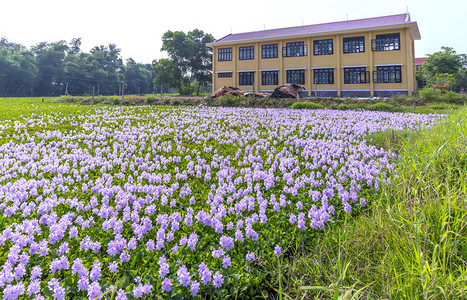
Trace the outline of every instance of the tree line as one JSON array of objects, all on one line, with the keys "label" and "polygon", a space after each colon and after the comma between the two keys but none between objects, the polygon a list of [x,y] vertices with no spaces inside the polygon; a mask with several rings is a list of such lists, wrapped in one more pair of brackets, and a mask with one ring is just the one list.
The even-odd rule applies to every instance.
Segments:
[{"label": "tree line", "polygon": [[94,93],[103,95],[116,94],[125,86],[125,92],[133,94],[154,92],[154,83],[155,74],[151,64],[140,64],[130,58],[124,63],[120,54],[121,50],[114,44],[95,46],[88,53],[81,51],[81,38],[75,38],[69,43],[63,40],[56,42],[41,42],[28,49],[23,45],[8,41],[6,38],[0,38],[0,96],[35,96],[82,95]]},{"label": "tree line", "polygon": [[167,31],[162,38],[163,45],[160,51],[165,51],[169,58],[154,60],[152,64],[141,64],[130,58],[124,62],[120,54],[121,50],[114,44],[95,46],[88,53],[81,50],[81,38],[74,38],[69,42],[62,40],[55,42],[40,42],[30,48],[10,41],[4,37],[0,39],[0,96],[47,96],[70,95],[104,95],[129,94],[147,94],[164,91],[175,90],[182,94],[200,93],[200,87],[211,82],[211,68],[212,64],[211,51],[205,44],[214,41],[213,36],[196,29],[187,33]]}]

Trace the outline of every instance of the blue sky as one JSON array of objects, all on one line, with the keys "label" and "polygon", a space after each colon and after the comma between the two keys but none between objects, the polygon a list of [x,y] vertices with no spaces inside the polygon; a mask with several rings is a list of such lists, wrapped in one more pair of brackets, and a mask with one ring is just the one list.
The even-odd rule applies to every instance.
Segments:
[{"label": "blue sky", "polygon": [[467,53],[467,19],[465,15],[467,8],[467,0],[412,0],[392,0],[388,1],[366,0],[350,0],[346,1],[328,0],[287,0],[254,1],[248,0],[224,1],[220,0],[196,1],[173,0],[169,1],[143,0],[124,1],[120,0],[40,0],[1,0],[2,16],[0,20],[0,35],[28,47],[42,41],[70,40],[75,37],[82,37],[82,50],[89,51],[93,46],[114,43],[121,49],[123,58],[131,57],[139,62],[149,63],[154,59],[165,57],[160,51],[162,34],[168,30],[180,30],[185,32],[198,28],[218,38],[233,33],[294,26],[340,21],[348,19],[356,19],[403,13],[408,9],[413,20],[417,22],[421,33],[422,39],[415,44],[416,57],[421,57],[440,50],[441,45],[453,47],[458,53]]}]

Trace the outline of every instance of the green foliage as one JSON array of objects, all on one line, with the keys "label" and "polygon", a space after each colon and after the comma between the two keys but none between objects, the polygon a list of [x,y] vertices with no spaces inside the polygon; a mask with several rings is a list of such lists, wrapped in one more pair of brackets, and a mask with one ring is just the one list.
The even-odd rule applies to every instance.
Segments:
[{"label": "green foliage", "polygon": [[[467,264],[466,260],[467,238],[467,213],[465,201],[467,170],[467,108],[451,115],[434,128],[412,132],[389,131],[374,134],[366,139],[370,146],[381,147],[399,153],[395,161],[395,175],[382,188],[381,192],[371,199],[371,208],[359,216],[350,216],[337,226],[323,230],[310,246],[303,245],[282,267],[283,280],[287,282],[286,294],[292,298],[303,299],[463,299],[467,293]],[[279,272],[280,266],[276,265],[274,272]]]},{"label": "green foliage", "polygon": [[459,98],[457,93],[453,91],[449,90],[443,94],[443,99],[447,102],[453,102],[457,100]]},{"label": "green foliage", "polygon": [[428,86],[423,89],[419,91],[421,98],[425,100],[427,102],[435,102],[440,101],[441,97],[441,91],[437,89],[430,87],[429,88]]},{"label": "green foliage", "polygon": [[41,42],[31,47],[30,51],[21,45],[9,42],[3,38],[0,42],[0,96],[57,95],[92,95],[94,88],[94,94],[112,95],[117,93],[119,85],[126,83],[125,94],[144,94],[153,92],[153,84],[154,72],[150,64],[139,64],[131,59],[127,59],[127,66],[123,64],[120,54],[120,49],[114,44],[97,46],[91,49],[90,53],[81,52],[81,39],[75,37],[68,45],[66,41],[51,42]]},{"label": "green foliage", "polygon": [[[193,79],[201,83],[209,82],[211,78],[212,51],[206,44],[214,41],[214,36],[207,34],[200,30],[196,29],[187,33],[180,31],[170,31],[165,32],[162,38],[162,51],[166,51],[173,65],[171,72],[173,80],[175,81],[180,94],[191,95],[191,83]],[[185,85],[187,87],[185,91],[181,88]]]},{"label": "green foliage", "polygon": [[436,85],[440,85],[442,86],[447,84],[449,88],[453,87],[457,82],[455,74],[443,73],[436,73],[429,77],[428,76],[427,84],[430,86]]},{"label": "green foliage", "polygon": [[164,85],[175,89],[178,85],[178,79],[181,75],[175,64],[172,60],[168,59],[161,59],[159,60],[154,60],[152,65],[154,70],[155,74],[154,84],[157,86]]},{"label": "green foliage", "polygon": [[138,94],[145,94],[153,92],[155,74],[151,64],[143,64],[135,62],[132,58],[127,59],[125,71],[125,83],[127,87],[126,93],[135,95]]},{"label": "green foliage", "polygon": [[225,94],[219,98],[219,102],[220,106],[231,107],[239,106],[240,104],[240,97],[233,95],[229,94]]},{"label": "green foliage", "polygon": [[172,105],[177,106],[181,105],[181,101],[175,98],[173,99],[170,100],[172,101],[168,102]]},{"label": "green foliage", "polygon": [[311,102],[296,102],[289,108],[296,109],[324,109],[324,106],[320,104]]},{"label": "green foliage", "polygon": [[387,103],[375,103],[368,107],[369,110],[375,111],[394,112],[401,111],[400,108],[397,107]]},{"label": "green foliage", "polygon": [[430,55],[425,59],[425,63],[418,70],[416,75],[419,82],[424,78],[426,79],[428,85],[438,84],[439,85],[449,84],[450,87],[454,87],[458,91],[466,88],[465,81],[463,77],[467,68],[467,54],[457,54],[453,48],[449,47],[441,47],[441,51],[436,52]]},{"label": "green foliage", "polygon": [[153,103],[157,102],[157,98],[156,96],[151,94],[152,95],[146,95],[146,99],[145,97],[147,103],[150,104],[155,104]]},{"label": "green foliage", "polygon": [[122,103],[122,99],[118,96],[112,96],[111,98],[112,100],[114,105],[120,105]]}]

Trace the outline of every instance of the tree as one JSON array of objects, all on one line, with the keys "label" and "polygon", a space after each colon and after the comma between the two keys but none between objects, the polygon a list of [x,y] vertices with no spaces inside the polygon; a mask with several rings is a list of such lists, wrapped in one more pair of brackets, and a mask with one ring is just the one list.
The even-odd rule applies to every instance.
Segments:
[{"label": "tree", "polygon": [[110,44],[107,46],[97,46],[91,49],[91,55],[88,57],[87,62],[91,68],[93,85],[99,84],[100,91],[104,94],[115,94],[119,85],[123,85],[125,80],[124,75],[124,65],[120,55],[120,49],[114,44]]},{"label": "tree", "polygon": [[172,60],[168,59],[162,59],[158,60],[154,60],[152,65],[154,70],[155,76],[154,82],[155,86],[164,85],[171,88],[176,88],[181,86],[181,80],[178,78],[183,78],[180,74],[180,69],[178,69],[176,65]]},{"label": "tree", "polygon": [[459,90],[459,85],[463,72],[467,67],[467,56],[464,54],[457,54],[453,48],[449,47],[441,47],[441,51],[436,52],[430,55],[426,58],[425,63],[421,66],[417,72],[417,79],[425,78],[429,85],[437,84],[440,85],[448,84],[451,89],[453,87]]},{"label": "tree", "polygon": [[147,94],[153,92],[154,81],[155,75],[153,68],[150,64],[143,64],[137,63],[131,58],[126,61],[125,81],[127,85],[127,89],[129,94]]},{"label": "tree", "polygon": [[206,34],[200,30],[196,29],[189,32],[187,36],[192,42],[191,56],[189,60],[190,64],[190,71],[192,75],[194,80],[198,81],[197,95],[199,95],[199,90],[201,85],[212,81],[212,76],[211,72],[212,66],[212,49],[205,45],[214,41],[214,37],[210,34]]},{"label": "tree", "polygon": [[36,57],[38,72],[38,77],[36,89],[36,93],[39,95],[52,95],[61,94],[63,89],[64,70],[63,63],[69,48],[65,40],[51,43],[41,42],[32,47],[32,51]]},{"label": "tree", "polygon": [[175,74],[177,82],[177,87],[180,93],[183,93],[182,88],[183,82],[187,82],[187,93],[191,94],[191,81],[196,80],[199,82],[206,82],[211,80],[210,73],[212,61],[211,50],[205,44],[214,41],[213,35],[207,34],[200,30],[196,29],[187,33],[179,31],[174,32],[168,31],[163,35],[162,39],[163,45],[161,50],[167,52],[175,67],[179,71]]}]

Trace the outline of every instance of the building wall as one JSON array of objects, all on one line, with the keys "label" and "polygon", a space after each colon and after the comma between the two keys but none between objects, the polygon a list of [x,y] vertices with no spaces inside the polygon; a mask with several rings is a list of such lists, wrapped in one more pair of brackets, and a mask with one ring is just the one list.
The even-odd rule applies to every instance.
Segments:
[{"label": "building wall", "polygon": [[[408,28],[401,28],[376,31],[369,31],[351,32],[343,34],[335,34],[285,39],[272,41],[235,43],[219,46],[213,45],[213,90],[217,90],[223,86],[233,86],[245,90],[253,90],[253,85],[243,86],[239,85],[239,71],[255,71],[254,90],[259,91],[272,91],[276,87],[286,83],[286,74],[288,69],[305,69],[305,84],[303,84],[310,94],[329,95],[357,97],[384,96],[395,94],[410,94],[416,92],[414,54],[414,44]],[[402,83],[373,83],[373,73],[379,65],[400,65]],[[372,51],[371,42],[378,34],[388,34],[391,33],[400,33],[400,50],[386,51]],[[344,67],[351,66],[365,66],[370,78],[370,83],[344,84]],[[343,53],[343,38],[356,36],[364,36],[365,42],[365,52],[359,53]],[[288,42],[304,42],[307,47],[307,55],[299,57],[282,57],[282,49]],[[334,68],[334,84],[313,84],[313,68]],[[313,40],[333,39],[333,54],[327,55],[313,55]],[[260,70],[278,70],[278,85],[262,85]],[[261,45],[278,43],[278,58],[261,59]],[[239,47],[254,46],[254,60],[239,60]],[[232,47],[232,61],[218,61],[218,49]],[[232,71],[232,78],[218,78],[217,73],[224,71]]]}]

